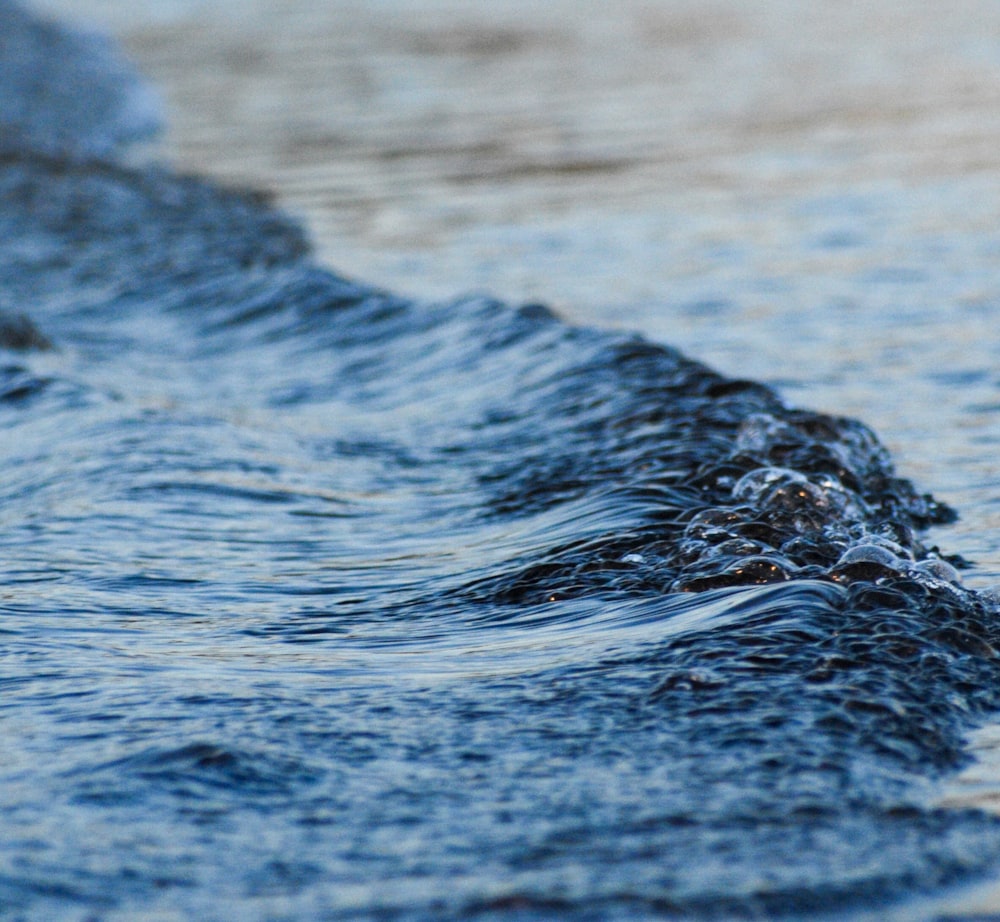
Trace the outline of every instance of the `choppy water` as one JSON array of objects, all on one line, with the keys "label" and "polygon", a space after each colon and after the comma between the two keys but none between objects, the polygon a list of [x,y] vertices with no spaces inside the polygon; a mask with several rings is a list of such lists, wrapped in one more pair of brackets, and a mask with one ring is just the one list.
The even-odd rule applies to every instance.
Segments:
[{"label": "choppy water", "polygon": [[[261,200],[165,172],[90,161],[148,130],[142,92],[105,45],[36,27],[5,3],[2,65],[39,79],[5,83],[0,188],[0,607],[2,707],[0,905],[9,918],[408,918],[708,918],[805,916],[943,918],[941,895],[1000,873],[1000,819],[979,811],[941,808],[942,783],[966,763],[965,736],[1000,706],[997,600],[961,586],[956,559],[927,546],[923,530],[950,520],[951,511],[895,476],[889,455],[863,424],[791,408],[769,387],[724,377],[674,351],[630,335],[570,327],[540,306],[511,307],[482,298],[424,305],[341,277],[313,261],[301,231]],[[58,118],[77,93],[104,101],[76,125]],[[71,94],[34,93],[45,75]]]}]

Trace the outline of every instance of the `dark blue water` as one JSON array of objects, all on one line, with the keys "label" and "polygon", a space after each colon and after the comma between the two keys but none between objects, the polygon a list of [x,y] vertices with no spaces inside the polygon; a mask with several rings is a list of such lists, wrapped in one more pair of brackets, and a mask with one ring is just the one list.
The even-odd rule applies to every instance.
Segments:
[{"label": "dark blue water", "polygon": [[[484,299],[416,304],[316,265],[301,230],[258,198],[152,168],[126,168],[109,159],[148,128],[136,80],[108,47],[46,26],[1,3],[0,72],[27,75],[3,84],[0,172],[0,705],[2,709],[0,911],[4,918],[385,919],[880,918],[943,918],[937,896],[1000,873],[1000,820],[982,812],[939,808],[940,783],[965,764],[964,736],[1000,707],[1000,623],[995,599],[962,587],[959,560],[927,544],[921,534],[954,514],[895,474],[888,454],[863,423],[792,409],[769,387],[732,379],[640,337],[570,327],[539,306],[512,307]],[[32,89],[58,84],[69,96]]]}]

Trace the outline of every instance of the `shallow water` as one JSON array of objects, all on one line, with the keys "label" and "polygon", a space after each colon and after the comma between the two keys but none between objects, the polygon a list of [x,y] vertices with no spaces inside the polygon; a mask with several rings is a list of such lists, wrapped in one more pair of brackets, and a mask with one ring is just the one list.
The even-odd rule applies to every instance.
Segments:
[{"label": "shallow water", "polygon": [[[953,551],[949,510],[895,476],[889,456],[863,424],[794,409],[769,389],[742,377],[769,377],[745,357],[739,381],[630,334],[570,326],[540,307],[513,308],[484,297],[425,304],[343,279],[315,262],[298,227],[259,200],[155,169],[127,168],[58,156],[17,122],[0,165],[0,333],[7,344],[0,372],[4,757],[0,900],[12,918],[112,918],[161,913],[200,918],[664,918],[946,916],[949,889],[995,878],[1000,864],[1000,822],[984,811],[940,807],[943,786],[967,762],[966,735],[1000,706],[995,598],[967,589],[933,542]],[[885,334],[871,349],[933,349],[918,334],[924,284],[967,302],[990,245],[986,238],[929,248],[951,272],[874,271],[862,254],[851,282],[885,301]],[[843,215],[869,214],[864,238],[879,252],[913,247],[904,198],[820,201],[811,220],[830,228],[820,252],[851,250],[836,232]],[[983,331],[953,364],[910,381],[910,389],[959,386],[990,427],[988,299],[970,312]],[[832,276],[767,288],[768,271],[730,246],[730,293],[765,291],[852,307]],[[676,295],[692,317],[713,317],[709,351],[732,349],[722,291],[680,276]],[[792,327],[760,310],[760,329],[779,323],[784,342],[817,339],[831,315],[801,311]],[[136,97],[127,92],[80,132],[119,137]],[[783,384],[799,404],[821,393],[823,375]],[[714,232],[691,228],[695,256]],[[994,540],[972,528],[960,549]],[[80,54],[99,62],[110,52],[87,43]],[[895,339],[905,315],[914,338]]]},{"label": "shallow water", "polygon": [[173,161],[186,170],[273,190],[282,204],[305,220],[323,263],[414,297],[449,299],[465,291],[485,292],[511,303],[541,300],[575,322],[643,332],[727,373],[775,383],[790,401],[864,419],[886,440],[900,469],[961,510],[961,521],[939,539],[980,564],[967,578],[981,587],[998,581],[994,396],[995,230],[1000,221],[994,178],[1000,168],[1000,66],[994,54],[1000,16],[988,0],[961,0],[944,19],[929,7],[891,1],[868,7],[734,2],[601,5],[558,0],[541,9],[513,0],[475,6],[440,0],[390,0],[374,5],[296,0],[206,4],[185,0],[143,9],[95,0],[44,0],[46,8],[113,27],[158,85],[171,118],[165,136]]}]

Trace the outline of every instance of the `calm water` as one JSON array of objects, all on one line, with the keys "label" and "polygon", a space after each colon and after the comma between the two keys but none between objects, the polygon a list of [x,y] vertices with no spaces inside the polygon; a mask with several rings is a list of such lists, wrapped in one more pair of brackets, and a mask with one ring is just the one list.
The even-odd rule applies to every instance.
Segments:
[{"label": "calm water", "polygon": [[[966,737],[1000,708],[1000,631],[987,568],[960,577],[950,545],[996,547],[985,531],[946,529],[953,512],[895,474],[889,453],[862,423],[793,408],[767,386],[721,374],[631,334],[569,326],[540,306],[510,307],[482,297],[422,304],[342,278],[313,261],[301,230],[260,201],[162,171],[91,162],[150,130],[149,98],[105,44],[44,30],[2,3],[3,152],[0,162],[0,539],[3,723],[0,912],[13,919],[222,918],[272,919],[785,918],[946,918],[953,893],[1000,875],[1000,820],[985,812],[940,806],[945,784],[968,760]],[[933,399],[935,380],[988,424],[996,410],[987,299],[971,304],[969,353],[911,382]],[[868,341],[873,350],[921,349],[920,322],[932,305],[911,299],[931,270],[917,252],[918,269],[853,277],[886,298],[885,335]],[[860,215],[869,240],[893,235],[875,194],[816,203],[833,232]],[[961,301],[983,262],[949,240],[931,282]],[[727,300],[680,279],[679,300],[713,327],[712,351],[728,349]],[[849,298],[839,315],[803,311],[787,338],[800,342],[851,313]],[[738,294],[758,272],[750,254],[730,251]],[[793,398],[821,392],[804,380],[784,382]],[[822,247],[862,246],[833,235]]]}]

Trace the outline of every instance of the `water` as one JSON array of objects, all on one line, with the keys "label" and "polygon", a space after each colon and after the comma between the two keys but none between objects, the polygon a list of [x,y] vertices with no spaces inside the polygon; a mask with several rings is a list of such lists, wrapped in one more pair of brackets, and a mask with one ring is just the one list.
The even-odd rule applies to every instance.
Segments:
[{"label": "water", "polygon": [[38,57],[28,34],[18,47],[44,72],[81,56],[89,73],[114,75],[100,111],[57,138],[35,107],[13,106],[0,163],[0,469],[3,756],[0,906],[9,918],[559,918],[954,917],[953,889],[995,880],[1000,864],[1000,819],[966,804],[942,805],[946,782],[968,765],[967,736],[1000,706],[995,598],[961,576],[946,544],[951,510],[896,476],[888,453],[862,423],[791,408],[769,387],[720,375],[672,350],[629,334],[570,326],[540,306],[511,307],[483,297],[424,304],[339,277],[311,258],[301,229],[258,199],[159,170],[93,162],[86,157],[144,133],[149,115],[109,48],[56,33],[65,53]]}]

